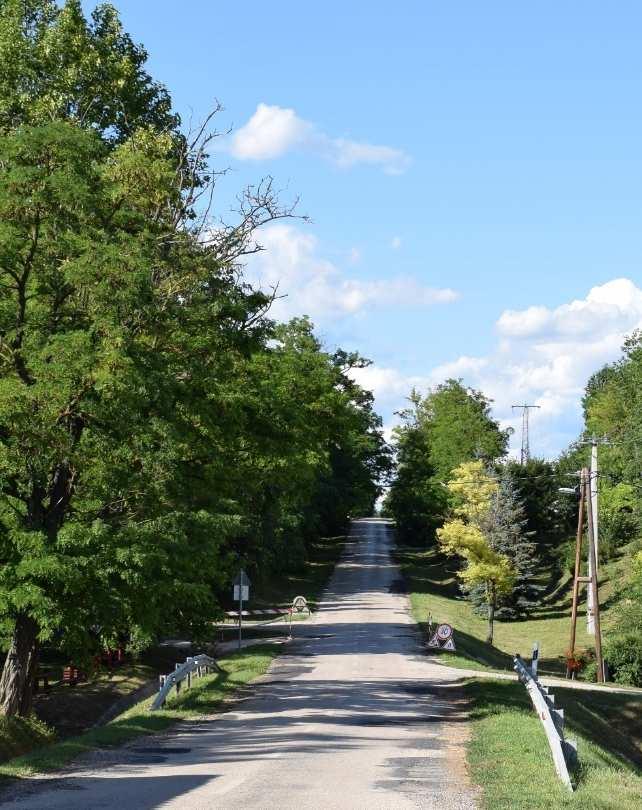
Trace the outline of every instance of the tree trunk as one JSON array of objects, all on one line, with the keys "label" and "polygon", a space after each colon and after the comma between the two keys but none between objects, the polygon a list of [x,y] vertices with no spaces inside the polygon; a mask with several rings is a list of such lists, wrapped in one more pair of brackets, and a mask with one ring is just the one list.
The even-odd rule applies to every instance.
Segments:
[{"label": "tree trunk", "polygon": [[16,620],[11,643],[0,679],[0,712],[6,716],[27,716],[31,713],[32,704],[33,688],[38,662],[38,644],[37,640],[38,628],[37,624],[29,615],[19,614]]},{"label": "tree trunk", "polygon": [[495,605],[496,599],[494,585],[490,590],[488,601],[488,629],[486,641],[488,644],[493,645],[494,629],[494,623]]}]

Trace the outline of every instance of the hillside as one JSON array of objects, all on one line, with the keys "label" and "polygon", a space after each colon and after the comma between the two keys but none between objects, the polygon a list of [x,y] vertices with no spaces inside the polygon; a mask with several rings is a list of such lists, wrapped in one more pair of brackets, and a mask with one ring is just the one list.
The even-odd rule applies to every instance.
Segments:
[{"label": "hillside", "polygon": [[[473,605],[462,597],[456,575],[457,563],[453,558],[445,557],[435,547],[425,550],[409,546],[398,546],[396,556],[407,582],[413,615],[424,630],[430,614],[433,622],[447,622],[455,628],[457,653],[439,653],[445,662],[470,668],[488,667],[493,669],[512,670],[512,657],[516,652],[525,657],[530,656],[533,642],[538,641],[540,645],[540,670],[545,673],[559,675],[565,672],[565,653],[568,648],[571,610],[571,578],[568,573],[556,574],[550,567],[541,570],[540,583],[546,587],[540,605],[534,609],[527,619],[510,621],[497,620],[495,626],[495,645],[490,647],[485,641],[487,623],[484,615],[475,612]],[[610,611],[617,595],[617,584],[630,562],[630,549],[624,548],[618,558],[600,568],[600,601],[603,608],[603,628],[606,636],[610,623]],[[585,603],[581,602],[577,627],[577,648],[585,650],[593,647],[595,641],[586,632]]]}]

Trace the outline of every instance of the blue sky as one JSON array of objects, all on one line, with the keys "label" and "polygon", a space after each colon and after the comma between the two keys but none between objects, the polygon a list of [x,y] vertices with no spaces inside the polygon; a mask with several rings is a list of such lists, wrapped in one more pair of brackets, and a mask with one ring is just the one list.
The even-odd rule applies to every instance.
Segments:
[{"label": "blue sky", "polygon": [[327,343],[359,349],[376,363],[361,379],[373,389],[388,427],[411,385],[427,388],[452,373],[494,397],[498,417],[510,423],[512,402],[537,402],[543,409],[532,420],[532,451],[547,456],[562,448],[579,430],[579,398],[588,373],[617,356],[622,336],[642,323],[642,50],[639,45],[642,11],[640,3],[450,3],[424,2],[225,3],[200,0],[122,0],[117,4],[129,33],[148,47],[150,72],[168,87],[181,114],[201,118],[217,98],[225,105],[218,126],[236,128],[215,159],[233,170],[220,187],[221,208],[236,189],[267,174],[301,199],[301,209],[314,223],[282,225],[265,235],[266,252],[247,270],[251,277],[279,284],[289,296],[278,314],[310,313]]}]

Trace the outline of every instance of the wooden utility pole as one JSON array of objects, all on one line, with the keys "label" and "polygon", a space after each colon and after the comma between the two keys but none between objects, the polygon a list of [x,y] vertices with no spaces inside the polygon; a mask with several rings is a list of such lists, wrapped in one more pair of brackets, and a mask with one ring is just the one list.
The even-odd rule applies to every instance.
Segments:
[{"label": "wooden utility pole", "polygon": [[[598,445],[610,444],[606,437],[600,438],[594,435],[581,444],[590,444],[591,448],[590,477],[590,499],[593,522],[593,531],[595,550],[595,570],[593,566],[593,561],[589,549],[588,566],[588,573],[591,577],[594,569],[597,577],[599,574],[598,570],[599,558],[598,497]],[[587,632],[595,636],[595,612],[592,589],[588,590],[587,619]]]},{"label": "wooden utility pole", "polygon": [[591,483],[590,479],[585,482],[586,497],[588,504],[588,513],[589,557],[592,563],[592,572],[590,577],[589,588],[591,589],[594,614],[595,636],[595,643],[597,670],[597,679],[599,683],[604,683],[604,665],[601,646],[601,631],[598,586],[598,578],[595,529],[593,515],[593,508],[590,489]]},{"label": "wooden utility pole", "polygon": [[[577,615],[579,599],[579,591],[581,583],[587,584],[592,598],[595,626],[595,640],[597,671],[597,679],[600,683],[604,682],[604,664],[602,654],[600,617],[596,557],[595,535],[591,494],[591,478],[588,468],[583,468],[580,475],[580,498],[579,502],[573,592],[569,657],[573,657],[575,650]],[[589,576],[581,576],[581,555],[584,524],[584,513],[585,507],[587,512],[589,559],[591,563]]]},{"label": "wooden utility pole", "polygon": [[576,537],[576,546],[572,605],[571,628],[569,654],[573,656],[575,648],[577,617],[577,612],[579,596],[579,590],[581,570],[581,553],[583,534],[584,500],[584,482],[583,478],[584,472],[582,470],[580,482],[580,497],[578,513],[578,521]]}]

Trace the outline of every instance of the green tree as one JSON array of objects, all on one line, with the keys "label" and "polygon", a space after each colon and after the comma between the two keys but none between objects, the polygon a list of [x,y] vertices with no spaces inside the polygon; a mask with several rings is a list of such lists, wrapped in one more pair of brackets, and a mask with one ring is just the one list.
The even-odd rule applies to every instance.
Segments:
[{"label": "green tree", "polygon": [[236,221],[212,229],[208,214],[216,173],[209,167],[207,124],[193,139],[180,132],[166,92],[144,70],[145,52],[125,34],[111,5],[100,6],[89,23],[75,0],[64,3],[8,0],[0,4],[0,557],[0,634],[8,653],[0,679],[0,705],[4,714],[28,714],[40,644],[54,644],[78,661],[123,634],[139,647],[168,630],[202,638],[217,610],[216,594],[225,586],[238,557],[260,564],[288,565],[315,533],[345,522],[347,510],[371,507],[388,461],[371,398],[350,380],[346,364],[362,362],[354,355],[324,353],[307,321],[278,327],[268,317],[271,298],[242,281],[243,257],[257,250],[256,230],[293,210],[281,206],[268,180],[243,192]]},{"label": "green tree", "polygon": [[[0,62],[13,65],[0,86],[0,508],[0,623],[9,651],[0,680],[0,704],[5,714],[28,713],[39,644],[56,637],[70,654],[86,653],[95,642],[88,628],[100,627],[103,640],[124,631],[144,640],[169,621],[182,621],[197,636],[214,608],[211,586],[225,575],[224,541],[239,522],[212,483],[222,477],[218,459],[201,444],[235,432],[235,415],[217,408],[225,398],[222,385],[266,338],[269,326],[263,316],[270,301],[238,284],[235,262],[252,244],[254,228],[280,214],[269,184],[247,192],[238,226],[224,229],[209,243],[201,238],[194,204],[211,183],[205,156],[207,136],[190,143],[170,126],[176,120],[164,114],[166,95],[141,69],[144,52],[130,45],[110,7],[101,8],[84,34],[79,4],[70,1],[60,12],[50,3],[6,2],[0,8]],[[89,98],[97,100],[91,112],[80,114]],[[167,603],[186,606],[169,617]]]},{"label": "green tree", "polygon": [[417,422],[413,412],[407,411],[403,417],[404,423],[394,431],[397,467],[396,472],[385,501],[385,509],[395,520],[397,534],[404,543],[424,546],[435,542],[435,531],[442,522],[447,498],[446,489],[435,480],[435,469],[430,456],[430,448],[426,433]]},{"label": "green tree", "polygon": [[487,515],[480,523],[491,548],[504,556],[509,560],[514,573],[514,581],[510,593],[505,595],[500,608],[497,614],[499,618],[513,618],[526,613],[535,605],[542,586],[537,585],[535,580],[538,568],[538,560],[532,534],[528,530],[528,521],[524,505],[512,475],[505,470],[497,483],[497,490],[492,496]]},{"label": "green tree", "polygon": [[[572,499],[559,493],[559,487],[572,485],[574,479],[564,475],[556,462],[536,458],[532,458],[522,464],[514,460],[508,460],[497,467],[497,472],[500,477],[509,477],[523,506],[526,521],[525,528],[535,546],[537,557],[545,564],[549,564],[561,542],[574,532],[577,518],[577,508]],[[568,469],[579,469],[571,464]]]},{"label": "green tree", "polygon": [[464,386],[461,380],[450,379],[416,401],[417,421],[426,434],[436,475],[445,482],[452,471],[465,461],[477,458],[489,463],[504,456],[508,450],[509,432],[502,429],[492,417],[490,409],[491,401],[480,392]]},{"label": "green tree", "polygon": [[231,477],[235,507],[245,517],[236,550],[257,576],[264,576],[277,567],[301,564],[305,558],[307,541],[321,534],[345,532],[348,514],[362,511],[369,514],[379,491],[378,482],[389,464],[387,450],[382,438],[380,418],[372,411],[372,397],[361,390],[348,376],[351,365],[365,362],[356,356],[324,351],[307,319],[296,319],[289,323],[276,326],[271,347],[254,355],[235,381],[243,422],[232,454],[236,474]]},{"label": "green tree", "polygon": [[500,532],[500,525],[493,517],[493,500],[497,499],[499,487],[496,481],[486,473],[482,461],[462,463],[453,473],[449,487],[456,499],[453,518],[446,521],[442,528],[437,530],[437,536],[444,553],[461,557],[464,565],[458,575],[466,590],[481,588],[482,597],[487,608],[488,624],[487,643],[493,644],[495,614],[501,599],[512,593],[517,577],[515,569],[508,555],[497,550],[492,546],[493,534]]},{"label": "green tree", "polygon": [[110,141],[120,142],[142,127],[151,127],[157,131],[176,131],[179,120],[171,108],[171,99],[165,88],[151,78],[145,69],[147,54],[143,47],[135,44],[124,30],[114,7],[106,2],[98,6],[88,22],[83,13],[80,0],[67,0],[61,8],[54,0],[3,0],[0,4],[0,130],[8,131],[24,125],[43,125],[53,120],[70,120],[84,127],[95,129]]},{"label": "green tree", "polygon": [[490,412],[490,401],[479,392],[463,386],[461,381],[449,380],[422,397],[414,390],[410,397],[411,406],[401,414],[402,423],[394,432],[394,444],[397,457],[397,470],[385,506],[396,522],[398,534],[407,542],[423,544],[434,541],[436,527],[441,526],[448,504],[448,492],[446,485],[452,471],[460,464],[475,458],[490,462],[506,454],[509,433],[500,429]]}]

